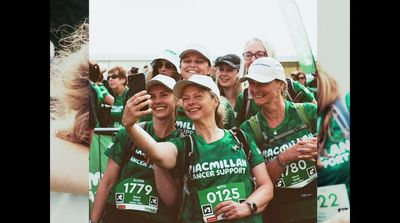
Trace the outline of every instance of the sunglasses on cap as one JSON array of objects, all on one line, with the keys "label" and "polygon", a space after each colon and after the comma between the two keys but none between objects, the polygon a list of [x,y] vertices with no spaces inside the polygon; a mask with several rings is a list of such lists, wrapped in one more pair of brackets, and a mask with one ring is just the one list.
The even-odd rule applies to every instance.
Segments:
[{"label": "sunglasses on cap", "polygon": [[110,78],[115,79],[119,77],[117,74],[113,74],[113,75],[107,77],[107,80],[110,80]]}]

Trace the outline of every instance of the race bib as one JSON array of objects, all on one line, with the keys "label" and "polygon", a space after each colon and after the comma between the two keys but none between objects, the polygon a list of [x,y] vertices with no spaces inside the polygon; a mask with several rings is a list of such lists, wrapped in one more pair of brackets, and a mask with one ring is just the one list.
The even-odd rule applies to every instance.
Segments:
[{"label": "race bib", "polygon": [[225,219],[222,215],[216,216],[214,214],[214,207],[220,203],[227,200],[231,200],[239,203],[245,201],[246,195],[244,186],[244,182],[239,182],[235,183],[231,183],[208,188],[200,191],[198,191],[198,196],[203,216],[203,220],[205,223],[209,222],[213,222]]},{"label": "race bib", "polygon": [[317,173],[315,165],[313,165],[313,162],[309,161],[301,160],[297,160],[299,161],[292,162],[287,165],[281,175],[281,177],[278,181],[276,185],[277,187],[284,188],[301,188],[305,186],[317,177]]},{"label": "race bib", "polygon": [[134,179],[130,178],[122,181],[116,186],[115,195],[115,201],[117,209],[126,210],[134,210],[148,212],[152,213],[156,213],[158,209],[159,198],[157,197],[155,184],[154,181],[150,181],[139,179]]},{"label": "race bib", "polygon": [[317,196],[318,207],[317,211],[318,215],[318,222],[322,222],[332,217],[341,211],[350,209],[350,206],[348,197],[347,190],[344,184],[339,184],[337,185],[333,185],[318,187],[318,198]]}]

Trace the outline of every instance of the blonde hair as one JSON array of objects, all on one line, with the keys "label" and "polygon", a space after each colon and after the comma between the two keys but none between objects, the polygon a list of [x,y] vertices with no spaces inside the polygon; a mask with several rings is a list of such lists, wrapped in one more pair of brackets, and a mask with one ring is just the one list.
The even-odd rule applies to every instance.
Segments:
[{"label": "blonde hair", "polygon": [[317,102],[318,104],[318,116],[325,114],[322,120],[321,126],[318,135],[318,149],[322,149],[328,136],[331,135],[330,130],[332,113],[331,110],[332,106],[339,97],[339,90],[338,85],[335,79],[329,74],[322,70],[318,63],[317,65],[318,71],[316,77],[317,78],[318,98]]},{"label": "blonde hair", "polygon": [[60,50],[50,65],[50,71],[51,89],[50,93],[51,99],[51,119],[55,120],[66,119],[70,114],[74,116],[73,126],[67,129],[57,130],[56,136],[62,139],[75,143],[79,143],[85,145],[89,145],[89,89],[90,85],[89,76],[89,64],[88,45],[89,25],[85,20],[81,25],[77,26],[75,31],[70,35],[60,40]]}]

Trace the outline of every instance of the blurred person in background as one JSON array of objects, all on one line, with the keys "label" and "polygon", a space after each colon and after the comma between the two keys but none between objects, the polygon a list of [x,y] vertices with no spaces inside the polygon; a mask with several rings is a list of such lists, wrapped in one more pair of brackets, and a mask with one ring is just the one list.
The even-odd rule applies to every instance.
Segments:
[{"label": "blurred person in background", "polygon": [[299,71],[295,71],[291,73],[291,76],[293,80],[297,81],[303,85],[303,86],[307,87],[306,82],[307,81],[306,76],[303,72]]},{"label": "blurred person in background", "polygon": [[74,32],[60,41],[60,46],[58,52],[50,66],[50,94],[51,98],[50,147],[50,220],[55,223],[86,222],[88,218],[88,161],[90,140],[89,115],[90,106],[89,95],[90,84],[89,77],[88,34],[88,23],[85,22],[78,26]]},{"label": "blurred person in background", "polygon": [[177,54],[177,53],[172,50],[168,49],[167,49],[162,52],[162,53],[152,60],[151,64],[152,68],[152,74],[146,77],[148,81],[160,73],[171,77],[175,79],[175,81],[178,81],[182,79],[182,77],[179,72],[180,72],[179,67],[179,58]]},{"label": "blurred person in background", "polygon": [[122,123],[121,121],[124,107],[124,103],[127,99],[127,94],[129,89],[127,85],[128,84],[128,80],[126,74],[126,72],[124,68],[120,66],[116,66],[114,67],[108,71],[108,77],[107,77],[109,84],[110,87],[114,93],[114,103],[112,104],[111,111],[111,115],[113,119],[113,127],[117,128],[121,128],[122,127]]},{"label": "blurred person in background", "polygon": [[[318,85],[318,142],[319,158],[318,162],[319,166],[318,173],[318,187],[330,195],[325,199],[330,199],[333,195],[338,209],[338,214],[327,219],[326,223],[350,222],[350,131],[350,93],[348,92],[344,95],[340,95],[339,87],[336,81],[331,75],[327,73],[318,65],[318,71],[316,74]],[[322,212],[326,206],[322,205],[317,211]],[[340,206],[348,203],[348,206]],[[323,194],[318,196],[325,196]]]}]

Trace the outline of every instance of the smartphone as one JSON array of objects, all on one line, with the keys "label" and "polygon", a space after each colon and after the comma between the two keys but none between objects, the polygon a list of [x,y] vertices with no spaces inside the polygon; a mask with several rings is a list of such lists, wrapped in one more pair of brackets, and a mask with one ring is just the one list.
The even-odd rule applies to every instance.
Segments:
[{"label": "smartphone", "polygon": [[[141,91],[146,90],[146,82],[144,73],[139,73],[137,74],[136,74],[128,76],[128,85],[129,89],[127,93],[128,98],[127,96],[125,103],[126,103],[127,100],[137,93]],[[147,110],[148,108],[147,104],[145,107],[140,110],[142,111]]]}]

